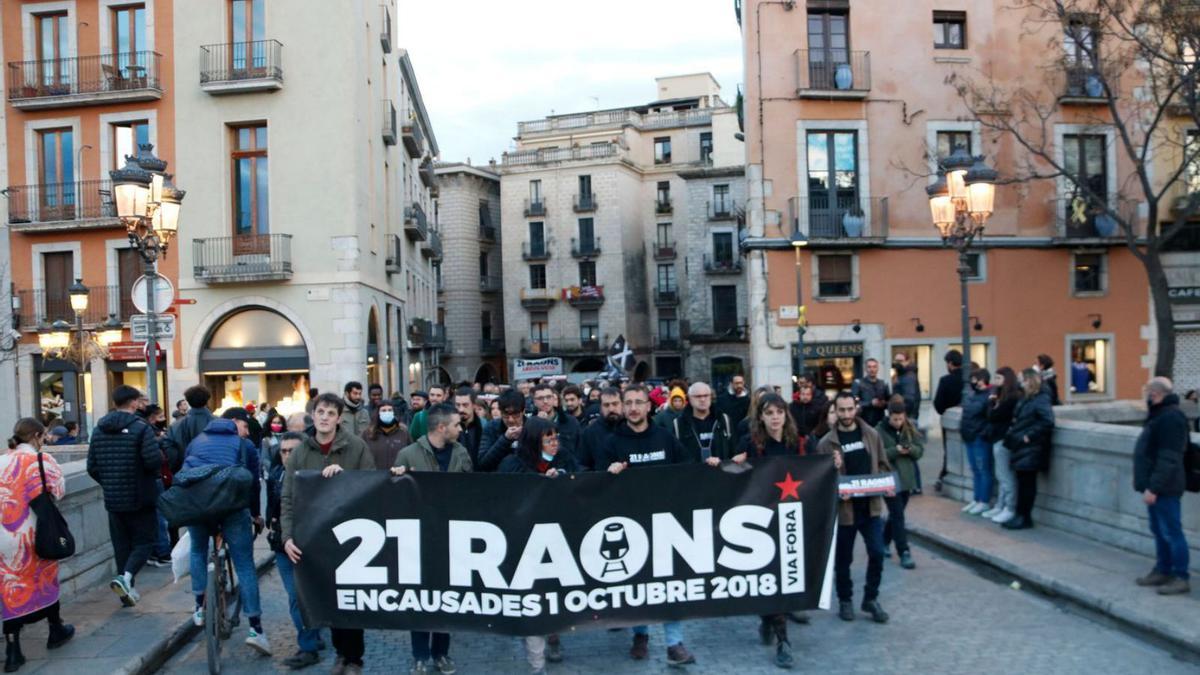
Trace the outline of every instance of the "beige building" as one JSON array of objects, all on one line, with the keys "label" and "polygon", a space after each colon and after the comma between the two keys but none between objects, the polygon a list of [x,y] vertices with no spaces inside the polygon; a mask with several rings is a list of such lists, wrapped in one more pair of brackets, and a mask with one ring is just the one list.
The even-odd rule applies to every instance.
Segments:
[{"label": "beige building", "polygon": [[[657,100],[643,105],[550,117],[518,123],[517,150],[505,154],[502,162],[503,280],[507,324],[506,339],[508,356],[523,358],[559,357],[566,372],[602,371],[609,345],[622,334],[637,357],[636,377],[687,375],[701,379],[713,377],[708,360],[728,341],[729,355],[742,353],[736,308],[745,306],[737,245],[743,153],[734,109],[721,99],[719,85],[709,73],[657,78]],[[723,303],[719,331],[709,321],[713,284],[733,287],[735,303]],[[690,351],[688,329],[693,322],[710,339],[703,350]],[[716,274],[705,274],[705,260]],[[706,282],[707,277],[736,283]]]},{"label": "beige building", "polygon": [[439,191],[437,202],[438,221],[445,254],[437,268],[439,319],[445,326],[447,340],[441,363],[444,381],[502,382],[507,380],[504,332],[504,307],[500,281],[501,264],[501,232],[500,177],[494,166],[478,167],[462,163],[438,164],[436,171]]},{"label": "beige building", "polygon": [[181,307],[176,348],[181,362],[170,378],[172,399],[193,382],[208,384],[218,405],[265,400],[284,409],[302,409],[308,386],[339,393],[346,381],[378,382],[390,393],[422,386],[435,370],[444,334],[435,322],[436,290],[433,263],[439,244],[433,219],[434,162],[438,148],[408,54],[394,45],[395,2],[355,0],[336,3],[311,2],[300,12],[287,3],[239,0],[233,13],[210,3],[178,3],[175,8],[176,127],[180,136],[175,166],[178,184],[188,189],[179,238],[179,294],[196,302]]}]

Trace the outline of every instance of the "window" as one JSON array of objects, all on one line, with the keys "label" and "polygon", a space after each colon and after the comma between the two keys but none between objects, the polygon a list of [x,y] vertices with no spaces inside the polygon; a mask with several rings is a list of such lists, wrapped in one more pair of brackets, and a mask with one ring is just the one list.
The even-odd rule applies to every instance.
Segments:
[{"label": "window", "polygon": [[933,11],[934,45],[935,49],[965,49],[966,37],[966,12],[950,11]]},{"label": "window", "polygon": [[658,290],[664,292],[672,292],[676,289],[675,268],[673,264],[660,264],[657,272]]},{"label": "window", "polygon": [[673,246],[672,231],[672,224],[669,222],[657,223],[657,236],[656,243],[658,248],[669,248]]},{"label": "window", "polygon": [[1193,129],[1187,131],[1184,150],[1184,156],[1187,163],[1185,178],[1187,191],[1189,195],[1200,193],[1200,144],[1200,131]]},{"label": "window", "polygon": [[534,343],[540,344],[548,341],[548,314],[545,312],[530,312],[530,340]]},{"label": "window", "polygon": [[120,311],[119,318],[125,320],[137,312],[133,302],[132,288],[137,279],[141,277],[143,273],[142,259],[136,249],[130,248],[116,250],[117,258],[120,304]]},{"label": "window", "polygon": [[125,165],[125,156],[136,156],[140,145],[149,143],[149,123],[144,120],[113,123],[112,128],[113,165],[110,169],[119,169]]},{"label": "window", "polygon": [[112,8],[112,47],[117,67],[122,71],[121,76],[126,78],[143,74],[146,63],[146,50],[145,5],[138,4]]},{"label": "window", "polygon": [[712,302],[713,332],[717,335],[722,335],[736,331],[738,325],[736,285],[731,285],[712,286]]},{"label": "window", "polygon": [[816,256],[818,279],[818,296],[825,298],[852,298],[853,286],[852,254],[829,254]]},{"label": "window", "polygon": [[485,252],[479,254],[479,268],[480,276],[485,278],[489,276],[489,254]]},{"label": "window", "polygon": [[713,185],[713,211],[714,215],[722,215],[729,214],[732,209],[732,204],[729,195],[730,188],[728,184]]},{"label": "window", "polygon": [[670,192],[670,183],[667,181],[661,181],[657,183],[656,204],[661,211],[663,207],[669,207],[671,201]]},{"label": "window", "polygon": [[48,324],[57,319],[73,321],[74,317],[69,300],[68,288],[74,282],[74,255],[70,251],[42,253],[43,286],[45,318]]},{"label": "window", "polygon": [[581,287],[598,286],[595,261],[581,261],[579,264],[579,283]]},{"label": "window", "polygon": [[654,164],[671,164],[671,141],[670,137],[660,137],[654,139]]},{"label": "window", "polygon": [[707,164],[712,162],[713,141],[712,140],[712,132],[701,132],[699,140],[700,146],[700,161]]},{"label": "window", "polygon": [[594,231],[594,220],[591,218],[579,218],[578,223],[579,250],[584,253],[594,251],[596,246]]},{"label": "window", "polygon": [[233,43],[230,54],[232,69],[236,71],[247,71],[264,70],[268,67],[267,48],[265,41],[265,0],[230,0],[229,12],[230,42]]},{"label": "window", "polygon": [[1071,394],[1097,394],[1108,395],[1112,393],[1110,364],[1111,358],[1111,344],[1107,338],[1089,338],[1070,340],[1071,360],[1069,390]]},{"label": "window", "polygon": [[534,256],[541,256],[545,254],[546,249],[546,245],[544,227],[544,223],[539,221],[529,222],[529,246],[530,254]]},{"label": "window", "polygon": [[807,133],[807,156],[809,207],[809,237],[839,238],[843,236],[843,216],[848,213],[857,214],[860,210],[858,203],[857,158],[857,133],[850,131],[822,131]]},{"label": "window", "polygon": [[478,211],[479,219],[479,226],[482,228],[490,228],[492,225],[492,221],[488,201],[482,200],[479,203]]},{"label": "window", "polygon": [[828,12],[810,12],[807,17],[807,26],[809,53],[809,77],[812,88],[829,90],[836,89],[835,76],[838,64],[849,64],[848,14],[843,10]]},{"label": "window", "polygon": [[718,232],[712,234],[713,252],[713,258],[716,265],[725,267],[732,266],[734,258],[733,232]]},{"label": "window", "polygon": [[1098,58],[1096,35],[1092,20],[1085,16],[1075,16],[1066,22],[1063,41],[1064,49],[1064,54],[1068,68],[1091,68]]},{"label": "window", "polygon": [[598,310],[584,310],[580,312],[580,339],[582,344],[588,344],[599,347],[599,314]]},{"label": "window", "polygon": [[1094,218],[1101,211],[1094,205],[1107,202],[1108,170],[1106,164],[1106,136],[1096,134],[1071,135],[1063,135],[1063,150],[1064,170],[1067,175],[1065,183],[1068,193],[1064,201],[1063,210],[1067,225],[1068,236],[1095,236]]},{"label": "window", "polygon": [[961,146],[968,154],[973,154],[972,140],[972,136],[971,132],[965,131],[936,131],[936,154],[938,161],[943,160],[954,152],[955,149]]},{"label": "window", "polygon": [[580,175],[578,178],[579,193],[581,200],[581,204],[585,200],[590,203],[591,199],[592,191],[591,175]]},{"label": "window", "polygon": [[482,340],[491,342],[492,338],[492,313],[488,310],[483,310],[481,313],[481,320],[480,324],[481,328],[481,336]]},{"label": "window", "polygon": [[1093,294],[1105,292],[1106,266],[1104,253],[1075,253],[1072,274],[1072,293],[1077,294]]},{"label": "window", "polygon": [[260,125],[237,127],[233,129],[235,148],[232,154],[233,174],[233,190],[234,234],[239,236],[264,235],[269,233],[268,131],[266,124]]},{"label": "window", "polygon": [[986,280],[986,258],[982,252],[967,252],[966,257],[967,266],[971,269],[968,275],[968,281],[973,281],[980,282]]},{"label": "window", "polygon": [[76,199],[75,172],[75,155],[72,128],[41,130],[38,135],[39,151],[38,182],[39,216],[42,221],[74,219]]},{"label": "window", "polygon": [[68,23],[68,15],[65,11],[56,13],[40,14],[33,16],[36,26],[36,50],[37,58],[41,63],[41,72],[42,84],[47,86],[60,85],[69,85],[72,81],[72,63],[68,60],[70,56],[69,43],[69,32],[72,28]]},{"label": "window", "polygon": [[541,180],[531,180],[529,184],[529,195],[531,204],[537,204],[542,202],[542,185]]},{"label": "window", "polygon": [[530,287],[533,289],[546,289],[546,266],[543,264],[531,264],[529,268],[530,274]]},{"label": "window", "polygon": [[660,316],[658,320],[658,332],[660,341],[666,342],[667,341],[673,342],[677,340],[679,336],[678,329],[678,322],[674,316]]}]

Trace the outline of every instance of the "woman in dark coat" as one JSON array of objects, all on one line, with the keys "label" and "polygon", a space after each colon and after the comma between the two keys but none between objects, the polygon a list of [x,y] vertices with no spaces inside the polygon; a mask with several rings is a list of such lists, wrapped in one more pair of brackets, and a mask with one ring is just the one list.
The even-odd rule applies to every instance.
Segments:
[{"label": "woman in dark coat", "polygon": [[998,485],[998,493],[994,508],[990,513],[986,511],[981,515],[999,524],[1003,524],[1014,517],[1016,501],[1016,476],[1010,464],[1011,454],[1003,441],[1012,423],[1016,406],[1022,396],[1022,390],[1016,373],[1007,365],[997,369],[990,394],[987,414],[988,422],[988,441],[992,444],[993,464]]},{"label": "woman in dark coat", "polygon": [[1002,526],[1008,529],[1025,529],[1033,526],[1031,515],[1036,496],[1038,472],[1049,469],[1050,444],[1055,421],[1049,392],[1044,389],[1041,377],[1037,370],[1030,368],[1023,371],[1022,378],[1023,397],[1016,406],[1013,422],[1006,435],[1004,444],[1011,452],[1010,463],[1017,477],[1016,515]]},{"label": "woman in dark coat", "polygon": [[372,415],[370,427],[361,434],[374,458],[376,467],[389,468],[393,466],[400,450],[412,443],[408,427],[399,421],[399,415],[391,402],[385,400],[379,404]]}]

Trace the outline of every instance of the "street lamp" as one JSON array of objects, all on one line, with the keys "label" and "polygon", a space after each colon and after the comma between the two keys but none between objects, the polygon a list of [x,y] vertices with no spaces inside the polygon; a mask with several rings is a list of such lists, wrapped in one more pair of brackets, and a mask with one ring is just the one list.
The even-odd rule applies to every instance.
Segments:
[{"label": "street lamp", "polygon": [[929,198],[932,222],[938,230],[944,245],[957,251],[961,302],[961,324],[964,365],[962,369],[964,400],[970,395],[970,323],[967,285],[971,270],[968,261],[969,248],[977,236],[981,236],[986,223],[993,211],[997,172],[986,164],[982,156],[972,158],[961,144],[940,163],[944,173],[926,189]]},{"label": "street lamp", "polygon": [[802,376],[804,372],[804,359],[803,346],[806,329],[806,313],[802,298],[802,275],[801,250],[808,245],[808,237],[797,228],[790,240],[795,253],[797,325],[797,376]]},{"label": "street lamp", "polygon": [[156,264],[160,256],[165,254],[171,241],[178,233],[181,205],[185,192],[174,185],[171,174],[166,173],[167,162],[153,155],[153,144],[139,144],[137,156],[126,156],[124,167],[110,172],[117,215],[126,227],[129,240],[139,253],[143,261],[143,275],[147,288],[146,322],[148,327],[147,346],[147,397],[157,404],[157,323],[154,302],[157,275]]}]

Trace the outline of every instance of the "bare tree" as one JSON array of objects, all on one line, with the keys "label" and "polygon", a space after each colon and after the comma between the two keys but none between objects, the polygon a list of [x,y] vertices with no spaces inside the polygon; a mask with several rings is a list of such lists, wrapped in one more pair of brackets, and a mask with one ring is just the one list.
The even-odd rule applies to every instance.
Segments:
[{"label": "bare tree", "polygon": [[[1200,146],[1183,129],[1200,125],[1197,104],[1197,55],[1200,51],[1200,0],[1014,0],[1004,11],[1021,12],[1024,37],[1044,37],[1052,57],[1039,75],[1020,82],[999,82],[987,74],[948,78],[971,113],[984,129],[1014,139],[1021,158],[1014,166],[1011,181],[1057,181],[1066,189],[1065,220],[1106,216],[1115,223],[1123,243],[1144,267],[1151,293],[1157,333],[1156,375],[1171,376],[1175,355],[1175,334],[1162,255],[1193,215],[1200,211],[1200,185],[1188,184],[1200,177],[1188,171],[1200,165]],[[1063,96],[1090,99],[1095,105],[1078,109],[1075,120],[1112,129],[1119,164],[1128,168],[1115,196],[1073,165],[1055,145],[1054,124],[1062,121],[1061,109]]]}]

